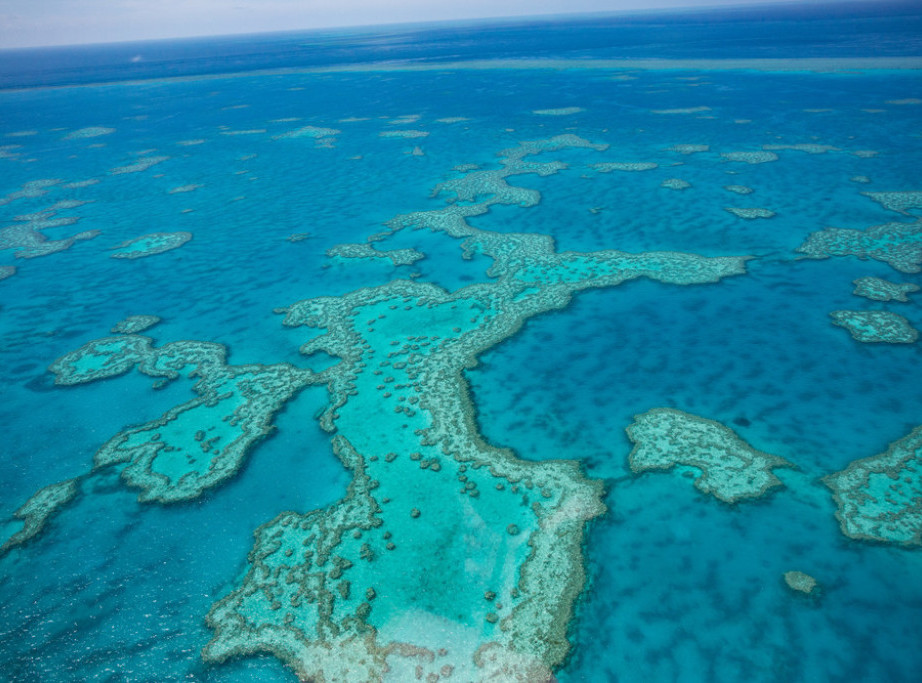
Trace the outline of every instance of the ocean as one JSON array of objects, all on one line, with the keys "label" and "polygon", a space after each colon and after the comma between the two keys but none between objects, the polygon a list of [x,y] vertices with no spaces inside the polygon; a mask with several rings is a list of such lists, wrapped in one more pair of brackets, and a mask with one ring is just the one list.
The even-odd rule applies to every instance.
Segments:
[{"label": "ocean", "polygon": [[12,681],[707,681],[916,681],[922,601],[922,355],[922,11],[912,3],[874,2],[533,18],[0,51],[0,426],[0,679]]}]

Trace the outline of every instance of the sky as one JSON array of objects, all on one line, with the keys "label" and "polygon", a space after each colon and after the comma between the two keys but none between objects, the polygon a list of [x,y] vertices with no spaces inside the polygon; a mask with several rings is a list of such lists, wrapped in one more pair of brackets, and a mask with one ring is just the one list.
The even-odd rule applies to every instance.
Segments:
[{"label": "sky", "polygon": [[281,0],[0,0],[0,48],[30,47],[127,41],[396,23],[513,16],[689,7],[766,4],[773,0],[499,0]]}]

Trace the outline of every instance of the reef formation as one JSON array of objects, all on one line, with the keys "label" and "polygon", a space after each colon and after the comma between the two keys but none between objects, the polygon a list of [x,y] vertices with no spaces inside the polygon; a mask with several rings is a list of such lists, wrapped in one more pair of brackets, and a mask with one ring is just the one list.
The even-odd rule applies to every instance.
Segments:
[{"label": "reef formation", "polygon": [[215,343],[187,341],[172,342],[158,348],[153,347],[149,338],[136,335],[121,335],[93,341],[57,360],[50,368],[58,385],[73,385],[117,376],[137,367],[143,374],[156,378],[158,387],[184,374],[197,379],[193,389],[197,397],[171,409],[160,418],[119,432],[98,450],[94,459],[95,469],[124,464],[121,475],[127,485],[140,489],[139,500],[146,501],[175,502],[195,498],[205,490],[231,477],[238,471],[251,448],[271,432],[272,418],[284,404],[302,388],[318,381],[312,371],[296,369],[288,364],[231,366],[226,363],[224,346]]},{"label": "reef formation", "polygon": [[587,479],[574,461],[528,462],[481,440],[463,373],[482,352],[515,333],[530,316],[566,306],[574,293],[590,287],[613,286],[640,276],[675,284],[709,283],[744,272],[746,257],[706,257],[668,252],[629,254],[617,251],[556,253],[552,238],[535,234],[501,234],[473,228],[466,220],[497,204],[532,206],[540,199],[536,191],[509,185],[505,179],[523,173],[549,175],[564,167],[558,162],[537,162],[526,157],[570,147],[601,148],[574,136],[561,136],[502,151],[499,169],[475,170],[437,186],[434,195],[448,194],[446,208],[396,216],[372,242],[406,228],[429,229],[460,239],[464,255],[480,254],[492,259],[489,283],[471,285],[452,293],[430,284],[401,280],[343,296],[304,300],[283,309],[285,324],[321,330],[300,349],[306,354],[322,351],[342,360],[330,372],[330,404],[319,420],[332,433],[335,453],[354,476],[347,498],[324,511],[282,514],[258,530],[249,571],[240,586],[215,605],[207,618],[216,635],[202,653],[209,662],[257,652],[271,652],[289,664],[302,678],[332,680],[434,680],[451,675],[463,680],[548,680],[568,653],[567,626],[585,579],[582,547],[585,523],[603,512],[601,483]]},{"label": "reef formation", "polygon": [[114,253],[110,254],[111,258],[134,259],[156,255],[180,247],[193,238],[190,232],[174,232],[172,233],[152,233],[125,241],[113,247]]},{"label": "reef formation", "polygon": [[913,283],[893,283],[880,278],[867,276],[852,281],[855,285],[854,294],[876,301],[888,301],[909,302],[907,294],[918,291],[921,287]]},{"label": "reef formation", "polygon": [[[606,149],[570,134],[504,149],[495,168],[466,167],[465,175],[437,184],[432,195],[446,200],[443,208],[398,215],[364,245],[339,245],[330,256],[397,256],[394,264],[415,262],[421,252],[375,249],[373,245],[404,229],[427,229],[459,240],[463,258],[479,255],[489,260],[488,281],[449,292],[433,284],[402,280],[341,295],[301,300],[279,310],[286,325],[307,331],[302,354],[326,353],[339,361],[319,373],[288,365],[228,365],[222,344],[179,340],[158,346],[140,334],[155,317],[130,317],[115,327],[120,334],[91,341],[55,361],[50,368],[58,385],[74,385],[115,377],[136,368],[161,386],[183,375],[194,379],[194,397],[154,420],[123,429],[98,449],[92,472],[42,490],[18,511],[26,525],[4,547],[32,538],[46,521],[75,495],[77,481],[104,468],[116,471],[143,501],[169,503],[192,500],[238,473],[254,445],[271,433],[273,417],[299,391],[310,384],[327,386],[330,402],[318,419],[352,480],[344,499],[324,510],[283,512],[258,529],[245,576],[206,616],[215,635],[202,654],[209,663],[255,653],[273,653],[306,680],[513,680],[548,681],[570,651],[568,631],[575,603],[585,584],[584,538],[586,523],[605,512],[602,482],[588,479],[576,461],[527,461],[480,438],[465,374],[480,354],[517,332],[529,317],[565,307],[578,291],[644,278],[671,285],[709,284],[744,273],[748,256],[711,257],[677,252],[557,252],[552,238],[542,234],[498,233],[475,228],[466,221],[496,205],[531,207],[541,200],[538,191],[510,185],[506,180],[520,174],[554,175],[567,164],[531,157],[568,149]],[[188,233],[157,233],[123,244],[116,256],[131,258],[174,248],[188,239]],[[772,467],[787,464],[765,455]]]},{"label": "reef formation", "polygon": [[845,470],[825,477],[823,481],[833,492],[838,508],[836,514],[843,534],[854,539],[874,541],[908,547],[922,546],[922,432],[922,425],[901,439],[891,444],[886,452],[852,462]]},{"label": "reef formation", "polygon": [[137,334],[150,328],[162,321],[158,316],[148,315],[133,315],[126,318],[115,325],[111,330],[112,334]]},{"label": "reef formation", "polygon": [[872,310],[868,311],[857,311],[839,310],[830,313],[833,323],[848,330],[852,337],[859,342],[872,343],[878,342],[895,344],[912,343],[918,339],[918,332],[910,324],[906,318],[898,314],[887,311]]},{"label": "reef formation", "polygon": [[727,427],[719,423],[671,408],[657,408],[634,417],[634,423],[627,428],[627,435],[635,445],[629,456],[629,463],[632,471],[639,474],[651,470],[669,470],[676,466],[691,468],[694,478],[694,486],[704,494],[711,495],[725,503],[734,504],[743,500],[759,498],[783,483],[772,472],[778,468],[794,468],[793,464],[782,458],[764,453],[752,448]]},{"label": "reef formation", "polygon": [[409,248],[381,251],[366,243],[344,244],[337,245],[327,250],[327,256],[348,259],[379,259],[383,258],[391,260],[394,266],[411,265],[417,261],[425,258],[425,254],[414,249]]}]

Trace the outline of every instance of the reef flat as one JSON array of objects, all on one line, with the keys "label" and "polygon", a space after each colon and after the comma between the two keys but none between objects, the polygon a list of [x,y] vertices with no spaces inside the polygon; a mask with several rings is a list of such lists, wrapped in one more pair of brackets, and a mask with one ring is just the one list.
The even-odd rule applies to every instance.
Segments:
[{"label": "reef flat", "polygon": [[922,271],[922,219],[911,223],[894,222],[870,227],[864,230],[829,228],[810,234],[807,239],[796,251],[810,258],[826,258],[832,256],[855,256],[862,260],[868,258],[884,262],[902,273],[916,273]]},{"label": "reef flat", "polygon": [[78,223],[78,218],[73,216],[55,217],[60,211],[70,207],[59,203],[40,211],[14,217],[15,224],[0,228],[0,250],[14,249],[16,258],[33,258],[45,256],[66,250],[79,241],[92,239],[98,235],[98,231],[81,231],[69,237],[49,239],[42,232]]},{"label": "reef flat", "polygon": [[[476,356],[517,332],[527,318],[566,306],[574,293],[590,287],[613,286],[638,276],[675,284],[709,283],[744,272],[745,257],[713,257],[661,252],[634,255],[616,251],[556,253],[551,238],[535,234],[502,234],[475,229],[465,221],[495,204],[532,206],[540,199],[536,192],[508,185],[505,178],[524,173],[553,174],[563,165],[526,158],[549,151],[599,147],[573,135],[526,143],[500,153],[500,169],[476,170],[437,186],[433,194],[449,193],[447,208],[398,216],[372,240],[379,241],[406,227],[425,228],[462,238],[464,253],[490,257],[492,283],[471,285],[451,293],[431,284],[399,281],[342,296],[305,300],[283,309],[286,326],[315,328],[323,332],[301,347],[304,355],[322,351],[341,360],[330,372],[330,405],[319,419],[324,429],[335,432],[334,451],[354,476],[347,498],[330,509],[304,514],[286,512],[259,530],[249,572],[239,587],[215,605],[207,618],[216,635],[202,653],[209,662],[267,650],[286,661],[302,678],[332,680],[406,680],[451,674],[466,680],[548,680],[569,652],[568,624],[585,580],[582,547],[585,523],[603,512],[601,483],[585,478],[576,462],[561,461],[528,462],[484,442],[478,432],[463,370],[476,365]],[[371,425],[366,417],[375,410],[381,418]]]},{"label": "reef flat", "polygon": [[380,251],[368,244],[360,243],[358,244],[343,244],[337,245],[327,250],[327,256],[348,259],[361,258],[365,259],[369,258],[374,259],[384,258],[391,260],[395,266],[410,265],[421,259],[425,258],[425,254],[414,249],[400,249]]},{"label": "reef flat", "polygon": [[913,283],[895,283],[876,277],[863,277],[853,281],[855,288],[853,294],[877,301],[888,301],[909,302],[907,294],[921,290],[919,286]]},{"label": "reef flat", "polygon": [[75,480],[68,480],[47,486],[39,490],[14,513],[14,519],[21,520],[19,528],[9,535],[0,546],[0,557],[12,548],[25,542],[39,534],[49,518],[73,499],[77,492],[77,484]]},{"label": "reef flat", "polygon": [[889,311],[854,311],[840,310],[829,313],[833,323],[848,330],[854,339],[861,342],[870,343],[878,342],[895,344],[914,343],[918,338],[918,331],[913,328],[905,317]]},{"label": "reef flat", "polygon": [[126,318],[115,325],[110,331],[114,334],[137,334],[150,328],[162,321],[158,316],[148,315],[134,315]]},{"label": "reef flat", "polygon": [[818,587],[818,583],[815,578],[803,572],[795,570],[791,570],[784,573],[783,577],[786,584],[790,589],[808,595],[813,594]]},{"label": "reef flat", "polygon": [[198,379],[193,388],[197,397],[170,410],[159,419],[123,431],[111,438],[95,455],[95,469],[126,464],[120,475],[128,485],[140,489],[139,500],[154,500],[166,503],[189,500],[236,474],[253,445],[269,434],[274,414],[302,388],[318,381],[312,371],[297,369],[287,364],[230,366],[226,364],[224,347],[215,343],[182,341],[154,348],[149,338],[133,335],[123,335],[95,340],[59,359],[49,368],[59,385],[75,385],[116,376],[137,367],[143,374],[156,378],[159,387],[185,373]]},{"label": "reef flat", "polygon": [[726,207],[725,210],[740,218],[752,220],[761,218],[765,219],[774,217],[776,213],[768,209],[755,207],[740,208],[734,207]]},{"label": "reef flat", "polygon": [[778,468],[790,468],[795,466],[782,458],[757,451],[744,442],[730,429],[719,423],[670,408],[658,408],[636,416],[634,423],[626,429],[628,436],[635,445],[629,456],[630,469],[637,474],[652,470],[668,470],[678,465],[692,469],[695,487],[704,494],[711,495],[725,503],[734,504],[743,500],[760,498],[773,488],[784,485],[771,471]]},{"label": "reef flat", "polygon": [[825,477],[823,481],[833,492],[838,508],[836,514],[843,534],[854,539],[875,541],[910,547],[922,545],[922,478],[920,474],[922,455],[922,427],[917,427],[910,434],[891,444],[886,452],[853,462],[845,470]]},{"label": "reef flat", "polygon": [[174,232],[172,233],[153,233],[141,236],[121,243],[113,248],[114,252],[109,256],[113,258],[128,259],[136,259],[155,255],[178,248],[193,238],[190,232]]}]

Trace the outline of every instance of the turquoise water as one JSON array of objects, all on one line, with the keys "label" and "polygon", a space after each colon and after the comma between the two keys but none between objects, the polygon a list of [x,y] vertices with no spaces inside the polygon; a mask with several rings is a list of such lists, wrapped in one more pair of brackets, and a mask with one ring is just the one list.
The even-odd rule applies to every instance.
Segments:
[{"label": "turquoise water", "polygon": [[[0,265],[18,269],[0,283],[0,419],[5,435],[0,465],[0,518],[15,532],[14,514],[39,488],[78,477],[78,492],[32,539],[0,555],[0,670],[6,680],[114,680],[291,681],[299,665],[253,640],[253,652],[216,663],[201,654],[220,629],[205,619],[215,604],[246,584],[256,530],[284,513],[335,515],[361,467],[330,445],[336,430],[363,456],[384,525],[346,528],[340,550],[354,564],[338,604],[355,612],[370,580],[376,588],[368,624],[395,641],[449,649],[456,680],[478,680],[471,653],[492,639],[531,653],[510,635],[529,605],[552,599],[585,565],[586,586],[559,610],[571,649],[546,661],[559,681],[917,680],[921,591],[918,547],[849,538],[840,531],[833,497],[820,478],[878,453],[922,423],[919,344],[860,343],[829,320],[833,310],[888,310],[922,330],[918,297],[882,303],[854,296],[852,281],[865,275],[922,286],[922,276],[851,256],[803,260],[795,250],[815,231],[917,221],[922,204],[899,215],[861,193],[922,191],[922,82],[918,70],[779,71],[676,64],[671,68],[467,68],[456,63],[425,71],[276,72],[186,77],[102,83],[118,71],[115,62],[83,71],[79,87],[43,87],[40,79],[0,95]],[[186,503],[140,503],[114,467],[93,470],[93,455],[116,434],[154,420],[196,396],[193,377],[181,376],[163,385],[138,371],[74,386],[56,385],[48,366],[135,314],[159,315],[161,322],[143,333],[158,346],[181,339],[222,343],[230,366],[287,364],[317,372],[273,417],[274,430],[248,451],[237,474]],[[785,487],[731,506],[699,493],[679,472],[632,474],[626,429],[636,415],[660,406],[726,424],[750,446],[798,465],[776,473]],[[465,260],[461,236],[406,228],[373,244],[380,251],[413,247],[427,256],[413,264],[325,255],[335,245],[364,242],[397,215],[444,208],[450,194],[431,196],[435,186],[472,170],[499,170],[501,151],[567,133],[608,149],[565,147],[523,159],[567,164],[558,173],[510,175],[507,183],[541,193],[535,207],[495,204],[466,221],[485,241]],[[603,283],[601,266],[570,270],[572,301],[523,307],[544,294],[506,275],[535,254],[515,253],[487,273],[510,233],[548,234],[559,252],[676,251],[707,257],[750,257],[744,271],[708,284],[672,285],[644,277]],[[508,594],[525,562],[534,501],[554,510],[570,481],[589,496],[599,481],[606,512],[588,513],[552,551],[576,561],[538,593]],[[156,233],[191,233],[191,240],[145,258],[110,258],[120,244]],[[283,326],[284,308],[319,296],[350,303],[321,319]],[[70,224],[33,225],[48,241],[99,230],[45,256],[15,257],[41,237],[23,228],[38,213]],[[833,47],[792,49],[780,36],[746,57],[852,56]],[[730,161],[722,154],[809,143],[835,147],[823,154],[777,148],[777,160],[758,164]],[[521,467],[491,447],[509,448],[532,469],[520,479],[464,464],[469,444],[489,466]],[[414,680],[418,654],[390,654],[391,680]],[[413,431],[467,411],[474,422],[437,423],[447,441],[427,445]],[[789,570],[807,572],[820,583],[819,594],[801,595],[784,584]],[[173,480],[207,463],[181,454],[160,461]],[[502,28],[483,36],[482,54],[523,57],[527,46],[502,54]],[[357,373],[344,405],[330,410],[340,375],[347,363]],[[196,429],[192,411],[164,429],[164,440],[180,441]],[[304,356],[301,345],[340,326],[350,334]],[[591,164],[656,162],[652,170],[600,172]],[[566,25],[542,27],[561,46],[580,42]],[[355,556],[365,541],[388,559],[367,567]],[[772,218],[740,219],[726,208],[768,208]],[[638,56],[712,57],[680,46]],[[279,137],[306,126],[333,129],[333,135]],[[425,364],[466,349],[477,360]],[[582,474],[553,470],[555,460],[576,461]],[[420,375],[396,366],[417,352]],[[622,57],[610,45],[578,56]],[[888,28],[890,37],[915,26],[904,17]],[[460,39],[452,55],[482,56]],[[34,192],[14,193],[40,179],[58,179]],[[706,145],[709,149],[684,155],[675,145]],[[428,132],[418,137],[381,136],[394,130]],[[533,112],[572,107],[580,110],[555,116]],[[684,179],[687,189],[662,187],[666,179]],[[496,313],[516,311],[521,329]],[[356,671],[330,680],[368,680]],[[234,421],[219,427],[231,441]]]}]

